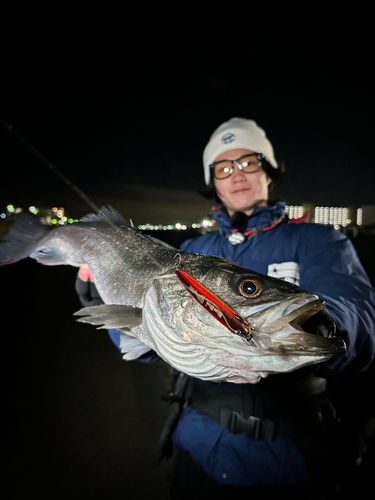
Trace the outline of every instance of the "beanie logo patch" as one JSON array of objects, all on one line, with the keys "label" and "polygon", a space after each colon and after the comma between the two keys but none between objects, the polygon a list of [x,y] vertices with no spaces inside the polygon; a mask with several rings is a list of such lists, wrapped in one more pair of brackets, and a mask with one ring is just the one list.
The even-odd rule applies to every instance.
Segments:
[{"label": "beanie logo patch", "polygon": [[230,132],[223,135],[221,139],[222,144],[229,144],[235,141],[235,136],[234,134]]}]

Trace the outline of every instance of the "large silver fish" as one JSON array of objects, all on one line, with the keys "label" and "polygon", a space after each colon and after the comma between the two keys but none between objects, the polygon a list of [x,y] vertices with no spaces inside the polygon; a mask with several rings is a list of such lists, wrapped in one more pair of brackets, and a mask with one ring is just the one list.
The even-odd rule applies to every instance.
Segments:
[{"label": "large silver fish", "polygon": [[255,383],[271,374],[290,372],[307,365],[316,364],[343,353],[346,349],[344,341],[329,328],[319,335],[319,327],[312,332],[305,332],[302,326],[313,315],[315,320],[322,316],[326,325],[330,323],[324,312],[324,302],[316,295],[287,282],[254,272],[225,259],[212,256],[185,253],[158,240],[138,232],[115,209],[103,207],[98,214],[90,214],[82,218],[80,222],[51,229],[41,224],[38,219],[30,214],[22,214],[12,226],[0,245],[0,265],[7,265],[29,257],[45,265],[69,265],[78,267],[84,263],[88,264],[104,305],[85,308],[77,312],[78,321],[90,323],[101,328],[115,328],[123,332],[121,349],[125,359],[133,359],[152,349],[171,366],[192,376],[207,380],[240,383]]}]

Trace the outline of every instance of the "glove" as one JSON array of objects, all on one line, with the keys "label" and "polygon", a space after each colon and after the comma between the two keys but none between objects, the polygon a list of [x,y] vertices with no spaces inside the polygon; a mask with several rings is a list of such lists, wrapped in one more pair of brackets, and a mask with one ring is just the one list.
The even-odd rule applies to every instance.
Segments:
[{"label": "glove", "polygon": [[94,282],[90,279],[91,275],[91,272],[85,268],[80,268],[76,278],[75,287],[77,293],[80,301],[83,306],[86,307],[103,304],[104,303],[99,294]]}]

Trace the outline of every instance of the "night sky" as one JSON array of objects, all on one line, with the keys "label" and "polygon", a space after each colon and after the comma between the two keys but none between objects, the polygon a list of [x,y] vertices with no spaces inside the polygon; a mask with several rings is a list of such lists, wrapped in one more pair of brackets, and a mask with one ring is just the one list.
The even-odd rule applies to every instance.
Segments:
[{"label": "night sky", "polygon": [[278,27],[256,22],[246,28],[238,22],[236,26],[212,25],[191,26],[183,31],[174,23],[164,25],[128,20],[122,31],[109,25],[71,23],[61,28],[50,22],[38,25],[17,25],[3,45],[1,119],[15,128],[16,134],[0,124],[1,210],[8,202],[74,205],[80,198],[69,183],[96,200],[112,203],[112,197],[127,193],[132,184],[154,187],[178,196],[181,190],[194,192],[203,185],[202,153],[211,133],[224,121],[234,116],[254,119],[266,132],[274,147],[276,160],[286,162],[287,174],[283,184],[273,194],[292,204],[310,202],[319,205],[375,204],[374,147],[375,130],[373,57],[375,45],[372,32],[360,21],[349,17],[344,22],[320,19],[319,24],[282,24]]}]

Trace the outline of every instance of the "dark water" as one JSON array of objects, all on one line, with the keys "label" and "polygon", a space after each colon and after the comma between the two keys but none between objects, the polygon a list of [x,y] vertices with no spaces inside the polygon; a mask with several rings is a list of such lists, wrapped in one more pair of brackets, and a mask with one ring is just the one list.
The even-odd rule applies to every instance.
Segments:
[{"label": "dark water", "polygon": [[166,461],[156,468],[156,443],[166,415],[166,404],[160,397],[169,389],[169,367],[162,362],[148,365],[123,361],[117,349],[110,341],[105,331],[76,322],[72,315],[80,307],[74,291],[75,269],[67,266],[45,267],[28,260],[0,269],[2,316],[2,405],[3,423],[1,428],[4,484],[7,499],[125,499],[166,498],[171,462]]}]

